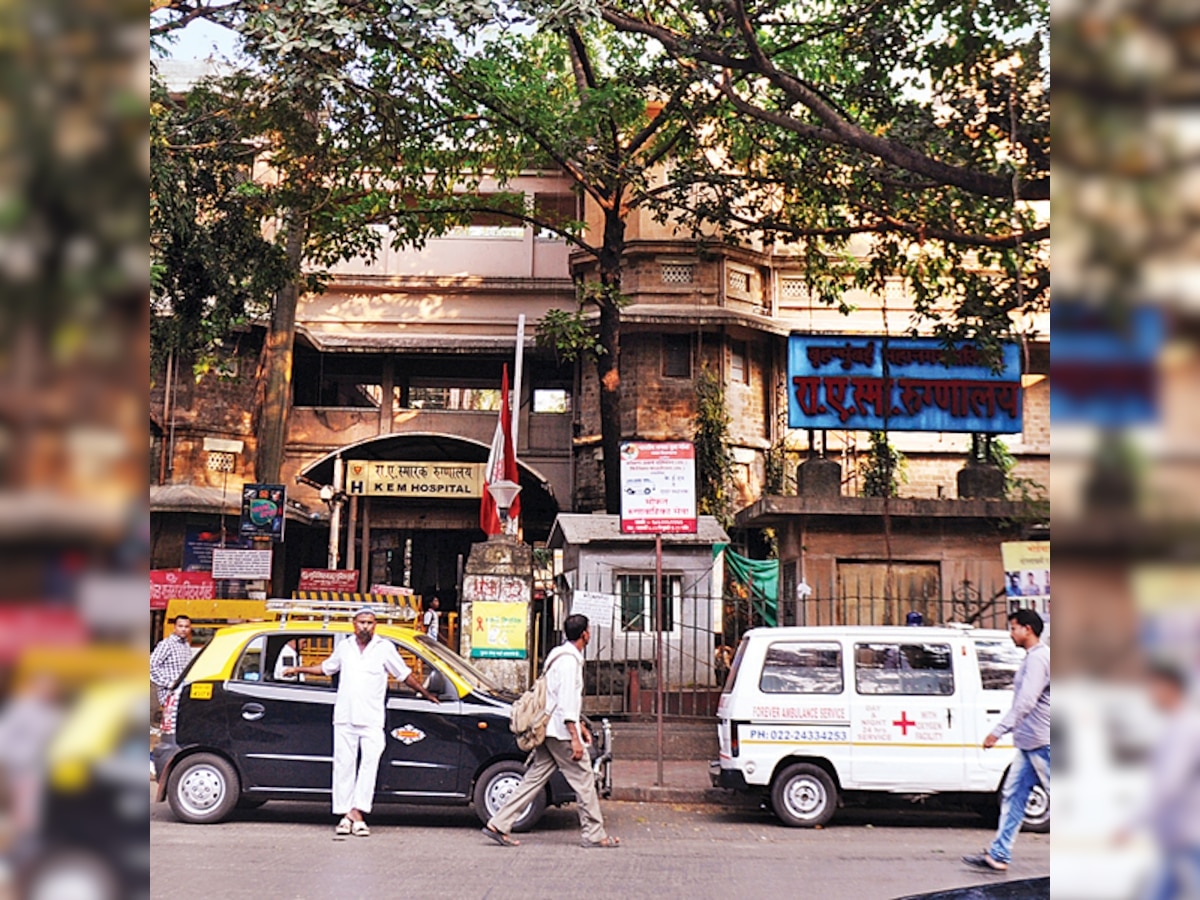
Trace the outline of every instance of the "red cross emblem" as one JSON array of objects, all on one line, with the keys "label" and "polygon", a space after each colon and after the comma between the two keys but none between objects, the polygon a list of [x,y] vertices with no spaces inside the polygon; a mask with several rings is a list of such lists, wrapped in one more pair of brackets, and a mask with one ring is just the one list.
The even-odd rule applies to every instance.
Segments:
[{"label": "red cross emblem", "polygon": [[895,720],[892,724],[901,728],[903,736],[907,736],[907,728],[916,724],[915,721],[909,720],[907,718],[906,712],[902,711],[901,718],[900,720]]}]

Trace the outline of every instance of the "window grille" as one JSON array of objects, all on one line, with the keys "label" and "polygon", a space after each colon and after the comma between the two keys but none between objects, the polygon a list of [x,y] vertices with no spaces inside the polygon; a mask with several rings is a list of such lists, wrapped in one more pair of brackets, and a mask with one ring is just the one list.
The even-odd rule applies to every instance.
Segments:
[{"label": "window grille", "polygon": [[737,293],[748,293],[749,289],[749,275],[744,272],[731,269],[728,273],[728,287],[729,291]]},{"label": "window grille", "polygon": [[690,264],[669,263],[661,265],[661,280],[663,284],[675,284],[680,285],[693,283],[693,278],[694,266]]},{"label": "window grille", "polygon": [[215,472],[219,472],[228,473],[233,471],[235,466],[235,454],[227,452],[209,452],[207,456],[207,470]]},{"label": "window grille", "polygon": [[794,277],[785,277],[780,280],[780,295],[782,300],[786,301],[803,302],[808,299],[808,292],[806,284],[802,278]]}]

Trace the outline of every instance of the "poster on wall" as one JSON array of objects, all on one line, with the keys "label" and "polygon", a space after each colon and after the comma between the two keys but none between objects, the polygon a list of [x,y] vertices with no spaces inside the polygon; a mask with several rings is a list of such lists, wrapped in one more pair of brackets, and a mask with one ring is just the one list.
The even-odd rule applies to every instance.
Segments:
[{"label": "poster on wall", "polygon": [[1002,561],[1005,574],[1005,589],[1007,605],[1010,612],[1020,608],[1031,608],[1038,612],[1048,621],[1050,617],[1050,541],[1028,541],[1024,542],[1005,542],[1001,544]]},{"label": "poster on wall", "polygon": [[476,601],[470,607],[471,653],[472,658],[523,659],[527,658],[527,640],[528,602],[508,602]]},{"label": "poster on wall", "polygon": [[281,484],[245,484],[242,490],[240,535],[244,537],[268,537],[277,542],[284,540],[286,502],[286,487]]},{"label": "poster on wall", "polygon": [[658,534],[667,533],[697,533],[696,492],[696,465],[694,444],[686,441],[667,442],[622,442],[620,453],[620,480],[621,498],[620,527],[622,533]]}]

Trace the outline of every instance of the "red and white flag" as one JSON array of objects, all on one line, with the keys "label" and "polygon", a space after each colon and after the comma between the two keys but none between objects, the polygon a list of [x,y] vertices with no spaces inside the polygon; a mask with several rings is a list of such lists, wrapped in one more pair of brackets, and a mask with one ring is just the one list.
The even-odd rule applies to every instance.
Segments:
[{"label": "red and white flag", "polygon": [[[500,414],[485,470],[480,519],[481,528],[489,535],[501,533],[502,529],[496,504],[486,486],[504,480],[519,483],[519,473],[513,445],[509,401],[509,380],[507,364],[504,364],[502,377]],[[515,521],[520,513],[520,499],[518,495],[509,510],[509,518]]]}]

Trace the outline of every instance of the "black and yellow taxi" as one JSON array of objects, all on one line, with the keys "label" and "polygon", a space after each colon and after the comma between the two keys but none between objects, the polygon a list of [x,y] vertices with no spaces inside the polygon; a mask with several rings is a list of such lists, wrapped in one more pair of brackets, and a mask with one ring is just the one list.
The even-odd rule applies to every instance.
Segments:
[{"label": "black and yellow taxi", "polygon": [[[242,624],[218,630],[181,676],[164,707],[163,735],[153,757],[158,780],[158,801],[167,800],[177,818],[190,823],[216,823],[236,808],[252,808],[273,800],[317,800],[330,798],[332,773],[332,714],[338,676],[282,675],[287,666],[319,664],[341,640],[353,639],[351,618],[327,615]],[[375,804],[472,805],[484,822],[502,805],[520,781],[528,754],[519,749],[509,729],[509,709],[515,695],[498,687],[463,658],[403,621],[390,620],[381,612],[375,634],[392,642],[426,688],[441,700],[436,705],[390,677],[386,702],[386,748],[379,766]],[[543,795],[528,806],[514,830],[529,830],[549,805],[563,805],[576,797],[558,772]],[[606,722],[594,729],[593,765],[601,797],[611,794],[611,732]]]}]

